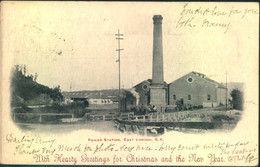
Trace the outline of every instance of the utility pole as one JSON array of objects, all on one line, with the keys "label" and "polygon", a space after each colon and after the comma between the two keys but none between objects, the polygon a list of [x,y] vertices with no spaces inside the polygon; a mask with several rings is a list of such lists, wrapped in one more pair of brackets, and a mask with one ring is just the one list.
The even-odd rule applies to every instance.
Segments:
[{"label": "utility pole", "polygon": [[[221,95],[221,89],[219,89],[220,91],[220,107],[221,105],[222,100]],[[222,86],[222,81],[221,84]]]},{"label": "utility pole", "polygon": [[118,104],[119,106],[118,105],[119,109],[119,115],[121,111],[121,105],[120,90],[120,51],[124,49],[121,49],[120,46],[120,40],[123,40],[122,36],[124,35],[122,34],[120,34],[120,30],[119,29],[117,34],[115,34],[116,38],[118,41],[118,49],[116,50],[118,53],[118,60],[115,62],[118,62],[119,74],[119,85],[118,98],[119,102]]},{"label": "utility pole", "polygon": [[227,90],[227,69],[226,72],[226,112],[227,110],[227,106],[228,100],[227,97],[228,99]]},{"label": "utility pole", "polygon": [[72,83],[70,81],[70,87],[69,100],[69,104],[70,104],[72,100],[71,99],[71,93],[72,87]]}]

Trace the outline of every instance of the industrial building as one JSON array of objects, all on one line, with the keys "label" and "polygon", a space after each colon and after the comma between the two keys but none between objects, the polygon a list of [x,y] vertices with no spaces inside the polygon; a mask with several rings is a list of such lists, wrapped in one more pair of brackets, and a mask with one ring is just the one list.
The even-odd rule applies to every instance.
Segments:
[{"label": "industrial building", "polygon": [[203,74],[196,72],[190,72],[182,77],[168,84],[168,104],[171,105],[175,105],[177,101],[178,100],[179,100],[185,105],[197,106],[210,107],[215,107],[226,103],[226,100],[227,90],[225,86],[215,81],[208,78]]},{"label": "industrial building", "polygon": [[164,80],[163,56],[162,27],[162,23],[163,17],[160,15],[155,15],[153,18],[153,49],[152,80],[146,80],[140,83],[133,87],[135,91],[138,95],[138,102],[137,106],[143,105],[146,106],[151,105],[155,105],[159,110],[166,107],[175,106],[178,100],[184,105],[197,106],[210,107],[214,107],[218,106],[222,104],[226,104],[227,94],[227,88],[221,84],[206,77],[205,75],[198,72],[191,72],[182,77],[167,85]]}]

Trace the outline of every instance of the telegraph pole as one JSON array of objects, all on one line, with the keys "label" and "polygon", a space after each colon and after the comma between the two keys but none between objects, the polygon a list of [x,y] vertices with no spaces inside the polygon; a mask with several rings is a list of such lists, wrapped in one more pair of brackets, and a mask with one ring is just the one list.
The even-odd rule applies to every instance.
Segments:
[{"label": "telegraph pole", "polygon": [[228,100],[227,97],[228,99],[227,90],[227,69],[226,72],[226,112],[227,110],[227,106]]},{"label": "telegraph pole", "polygon": [[117,34],[115,34],[116,38],[118,41],[118,49],[116,50],[118,53],[118,60],[115,62],[118,62],[119,74],[119,87],[118,96],[119,104],[118,102],[119,110],[119,114],[121,111],[121,105],[120,90],[120,51],[124,49],[121,49],[120,46],[120,40],[123,40],[122,36],[124,35],[122,34],[120,34],[120,30],[119,29]]},{"label": "telegraph pole", "polygon": [[72,87],[72,83],[70,81],[70,88],[69,99],[69,103],[71,103],[71,93]]},{"label": "telegraph pole", "polygon": [[[220,91],[220,104],[219,105],[221,106],[222,99],[221,96],[221,88]],[[221,84],[222,86],[222,81]]]}]

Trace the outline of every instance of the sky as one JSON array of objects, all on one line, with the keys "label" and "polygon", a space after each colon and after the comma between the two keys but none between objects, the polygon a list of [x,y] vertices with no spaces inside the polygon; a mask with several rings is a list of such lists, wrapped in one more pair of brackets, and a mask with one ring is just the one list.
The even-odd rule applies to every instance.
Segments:
[{"label": "sky", "polygon": [[[20,2],[4,2],[2,6],[2,35],[4,63],[8,62],[9,68],[16,64],[26,64],[28,73],[33,74],[38,73],[37,82],[52,87],[59,85],[63,91],[69,91],[72,85],[72,91],[85,90],[118,89],[118,56],[116,51],[118,43],[115,36],[118,30],[125,35],[120,47],[124,49],[121,53],[121,87],[130,88],[142,81],[152,77],[153,15],[159,14],[163,16],[163,38],[164,80],[169,83],[192,71],[200,72],[219,82],[226,83],[226,70],[228,74],[228,82],[246,82],[256,76],[247,75],[258,72],[259,13],[257,3],[190,3],[182,2],[178,3],[166,2],[88,2]],[[208,9],[209,13],[195,13],[196,8],[202,12]],[[185,25],[180,23],[189,20]],[[235,14],[235,9],[241,12]]]}]

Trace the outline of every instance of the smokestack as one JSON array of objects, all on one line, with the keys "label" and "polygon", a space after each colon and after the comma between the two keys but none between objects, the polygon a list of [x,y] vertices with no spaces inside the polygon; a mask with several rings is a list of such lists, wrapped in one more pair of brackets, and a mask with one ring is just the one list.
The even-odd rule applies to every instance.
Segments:
[{"label": "smokestack", "polygon": [[153,63],[152,80],[152,84],[156,85],[159,84],[164,84],[164,80],[163,63],[163,56],[162,37],[162,23],[163,17],[160,15],[154,15],[153,20],[154,27],[153,34]]},{"label": "smokestack", "polygon": [[164,83],[163,61],[163,54],[162,35],[162,21],[163,17],[160,15],[154,15],[153,20],[154,27],[153,38],[153,58],[152,77],[152,83],[150,87],[150,104],[155,105],[158,110],[162,112],[163,107],[167,106],[166,105],[166,97],[167,99],[166,92],[167,88],[165,84]]}]

